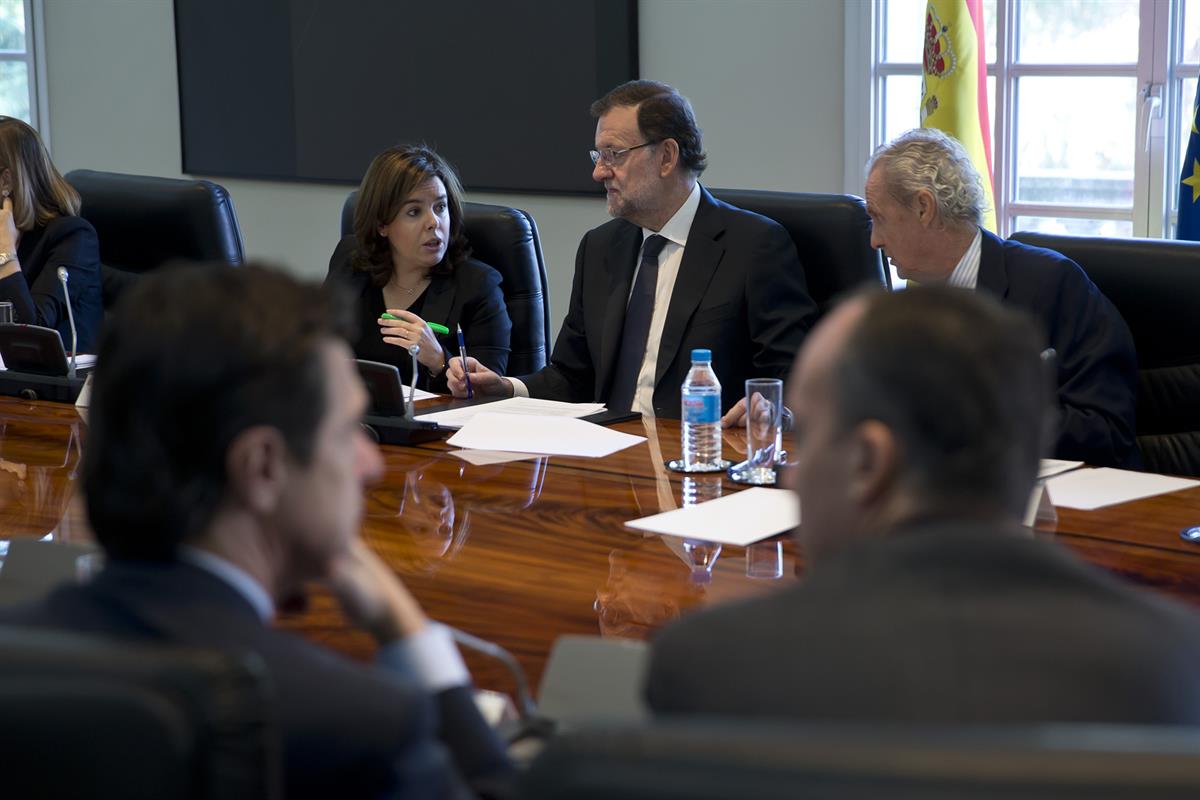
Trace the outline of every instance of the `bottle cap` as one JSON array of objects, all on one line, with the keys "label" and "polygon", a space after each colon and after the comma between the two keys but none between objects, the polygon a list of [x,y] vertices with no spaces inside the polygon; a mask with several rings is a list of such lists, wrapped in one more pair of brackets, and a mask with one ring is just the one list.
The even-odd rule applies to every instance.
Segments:
[{"label": "bottle cap", "polygon": [[694,361],[711,362],[712,358],[711,350],[699,348],[691,351],[691,360]]}]

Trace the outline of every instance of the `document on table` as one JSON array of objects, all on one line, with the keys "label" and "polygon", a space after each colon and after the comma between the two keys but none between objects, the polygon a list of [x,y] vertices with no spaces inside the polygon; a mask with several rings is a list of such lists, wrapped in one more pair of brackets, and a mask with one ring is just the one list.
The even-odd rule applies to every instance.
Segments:
[{"label": "document on table", "polygon": [[626,522],[626,526],[649,532],[732,545],[745,546],[781,533],[793,530],[800,522],[800,506],[795,494],[789,490],[755,487],[699,504]]},{"label": "document on table", "polygon": [[537,454],[589,457],[602,457],[645,441],[645,437],[623,433],[579,419],[563,416],[535,416],[511,413],[490,413],[485,406],[472,416],[459,431],[447,440],[448,444],[464,448],[532,453]]},{"label": "document on table", "polygon": [[[429,399],[436,399],[440,395],[417,388],[416,388],[413,397],[414,402]],[[411,387],[407,386],[403,386],[405,400],[407,400]]]},{"label": "document on table", "polygon": [[490,403],[475,405],[418,415],[415,419],[435,422],[445,428],[460,428],[480,413],[509,414],[517,414],[529,416],[579,418],[606,410],[603,403],[571,403],[530,398],[514,397]]},{"label": "document on table", "polygon": [[1197,486],[1200,486],[1200,481],[1154,474],[1110,468],[1092,468],[1075,470],[1049,479],[1045,482],[1054,506],[1086,510],[1091,510]]},{"label": "document on table", "polygon": [[1070,461],[1054,459],[1041,459],[1039,463],[1039,468],[1037,478],[1041,480],[1082,467],[1085,463],[1081,461]]},{"label": "document on table", "polygon": [[502,463],[539,458],[539,454],[477,449],[460,449],[450,451],[450,455],[454,456],[475,466],[487,466]]}]

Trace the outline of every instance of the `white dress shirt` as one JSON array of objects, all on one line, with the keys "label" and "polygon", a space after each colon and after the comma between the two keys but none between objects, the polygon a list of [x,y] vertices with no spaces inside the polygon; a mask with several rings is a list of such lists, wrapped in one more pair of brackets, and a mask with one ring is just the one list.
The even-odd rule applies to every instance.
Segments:
[{"label": "white dress shirt", "polygon": [[954,269],[950,274],[946,282],[949,286],[974,290],[977,284],[981,253],[981,245],[982,235],[981,230],[977,230],[976,234],[968,248]]},{"label": "white dress shirt", "polygon": [[[470,685],[471,677],[447,627],[431,622],[417,634],[382,645],[377,653],[377,663],[385,669],[413,677],[421,688],[430,692],[439,692],[453,687]],[[208,551],[193,547],[183,546],[179,551],[180,560],[206,571],[230,586],[252,606],[265,624],[271,622],[276,610],[269,594],[249,573],[227,560]]]},{"label": "white dress shirt", "polygon": [[[653,396],[659,346],[667,314],[689,234],[700,202],[700,186],[697,182],[682,205],[660,230],[642,229],[643,245],[649,236],[658,235],[668,240],[659,255],[654,307],[647,337],[646,349],[638,376],[631,410],[649,416],[654,416]],[[528,389],[519,379],[509,378],[513,386],[515,396],[529,397]],[[642,251],[640,247],[635,263],[635,271],[630,284],[630,294],[637,277],[637,271],[640,267]],[[613,411],[624,411],[624,409],[609,409]]]}]

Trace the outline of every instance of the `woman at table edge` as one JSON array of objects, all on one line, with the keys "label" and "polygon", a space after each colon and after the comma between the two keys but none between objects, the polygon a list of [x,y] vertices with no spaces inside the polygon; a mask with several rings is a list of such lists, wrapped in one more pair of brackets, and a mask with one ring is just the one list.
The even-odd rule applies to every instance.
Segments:
[{"label": "woman at table edge", "polygon": [[[464,232],[462,191],[459,179],[449,164],[431,149],[418,145],[400,145],[381,152],[371,163],[361,183],[354,215],[354,233],[343,238],[333,253],[326,282],[347,286],[354,296],[359,317],[354,348],[357,357],[396,365],[406,386],[411,378],[410,345],[418,345],[418,386],[430,391],[447,392],[445,373],[447,361],[458,353],[456,327],[463,329],[467,353],[503,375],[510,349],[511,324],[500,288],[501,276],[491,267],[470,257],[470,247]],[[449,334],[435,333],[429,322],[447,327]],[[395,319],[381,318],[385,311]]]},{"label": "woman at table edge", "polygon": [[36,130],[23,121],[12,117],[0,117],[0,301],[12,302],[15,322],[57,329],[68,352],[72,345],[71,328],[58,267],[65,267],[68,279],[66,290],[74,316],[78,352],[94,352],[103,315],[99,248],[96,232],[90,223],[80,216],[80,197],[54,166]]}]

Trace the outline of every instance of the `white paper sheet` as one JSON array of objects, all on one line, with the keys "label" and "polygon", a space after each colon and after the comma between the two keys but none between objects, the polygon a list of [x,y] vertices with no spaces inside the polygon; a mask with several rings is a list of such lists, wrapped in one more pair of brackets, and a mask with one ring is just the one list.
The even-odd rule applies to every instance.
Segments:
[{"label": "white paper sheet", "polygon": [[794,493],[788,490],[755,487],[703,503],[626,522],[626,526],[649,532],[740,546],[744,546],[796,528],[800,520],[799,502]]},{"label": "white paper sheet", "polygon": [[602,457],[645,441],[645,437],[622,433],[600,425],[569,417],[533,416],[509,413],[492,413],[484,411],[475,414],[459,431],[447,440],[449,444],[465,448],[508,451],[538,454],[589,457]]},{"label": "white paper sheet", "polygon": [[[417,388],[416,387],[414,397],[414,402],[429,399],[439,398],[440,395]],[[410,390],[410,386],[403,386],[405,400],[407,400]]]},{"label": "white paper sheet", "polygon": [[1045,482],[1054,506],[1086,510],[1091,510],[1197,486],[1200,486],[1200,481],[1140,472],[1106,468],[1077,469],[1050,479]]},{"label": "white paper sheet", "polygon": [[482,466],[538,458],[539,454],[504,451],[470,449],[450,450],[450,454],[476,466]]},{"label": "white paper sheet", "polygon": [[515,414],[530,416],[579,418],[603,411],[605,406],[599,403],[570,403],[530,398],[513,397],[490,403],[445,410],[421,415],[417,415],[416,419],[436,422],[443,427],[452,428],[460,428],[480,413]]},{"label": "white paper sheet", "polygon": [[1041,480],[1082,467],[1085,463],[1081,461],[1069,461],[1054,459],[1040,459],[1037,479]]}]

